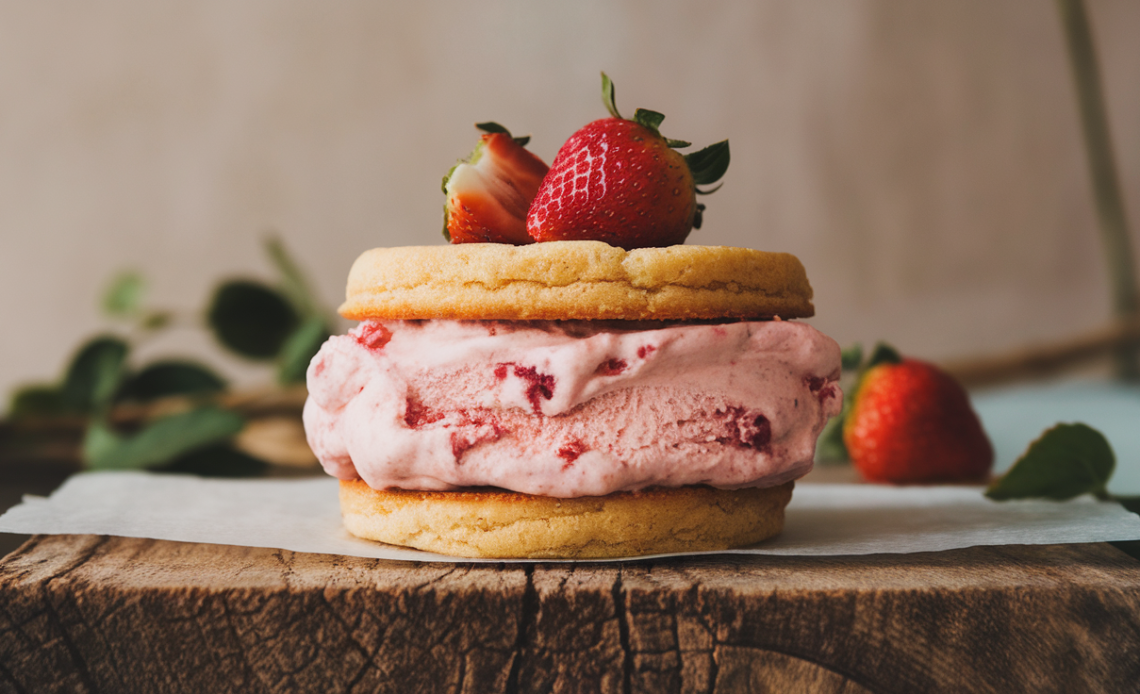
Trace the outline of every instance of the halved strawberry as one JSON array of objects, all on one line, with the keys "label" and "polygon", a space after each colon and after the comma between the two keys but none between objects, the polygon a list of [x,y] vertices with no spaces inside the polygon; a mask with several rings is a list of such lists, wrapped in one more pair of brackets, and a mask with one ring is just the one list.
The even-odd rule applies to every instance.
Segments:
[{"label": "halved strawberry", "polygon": [[691,143],[664,138],[657,129],[665,116],[653,111],[638,108],[632,120],[622,119],[615,105],[613,82],[603,73],[603,102],[612,117],[595,121],[575,132],[560,149],[527,215],[527,232],[536,241],[569,240],[598,240],[627,249],[681,244],[693,228],[700,228],[704,206],[696,202],[696,195],[712,193],[696,187],[717,182],[727,170],[730,158],[727,139],[687,156],[674,151]]},{"label": "halved strawberry", "polygon": [[488,122],[475,125],[485,133],[471,155],[454,166],[443,179],[442,188],[447,197],[444,209],[444,235],[451,243],[486,242],[525,244],[533,241],[526,232],[526,214],[548,169],[545,163],[524,148],[530,137],[513,138],[507,130],[496,123]]}]

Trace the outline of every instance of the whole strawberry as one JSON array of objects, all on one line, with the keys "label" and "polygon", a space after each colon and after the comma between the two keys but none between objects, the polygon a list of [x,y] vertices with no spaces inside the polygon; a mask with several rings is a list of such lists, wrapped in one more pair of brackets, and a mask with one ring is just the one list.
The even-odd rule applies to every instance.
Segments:
[{"label": "whole strawberry", "polygon": [[901,483],[952,481],[980,481],[986,477],[993,463],[993,450],[964,389],[953,377],[932,364],[912,359],[888,360],[868,368],[861,378],[843,427],[843,439],[852,463],[870,481]]},{"label": "whole strawberry", "polygon": [[622,118],[615,105],[613,84],[603,72],[603,102],[613,117],[595,121],[578,130],[559,150],[527,214],[527,232],[536,241],[569,240],[598,240],[627,249],[681,244],[693,228],[700,228],[704,205],[696,202],[696,194],[707,194],[696,186],[714,183],[725,174],[730,158],[727,140],[685,156],[674,150],[691,143],[664,138],[657,129],[664,118],[663,114],[639,108],[631,121]]},{"label": "whole strawberry", "polygon": [[549,167],[524,148],[530,137],[514,138],[506,129],[496,123],[489,122],[475,125],[485,133],[472,153],[452,168],[444,178],[442,188],[447,197],[444,209],[444,235],[451,243],[486,242],[524,244],[533,242],[526,230],[526,214]]}]

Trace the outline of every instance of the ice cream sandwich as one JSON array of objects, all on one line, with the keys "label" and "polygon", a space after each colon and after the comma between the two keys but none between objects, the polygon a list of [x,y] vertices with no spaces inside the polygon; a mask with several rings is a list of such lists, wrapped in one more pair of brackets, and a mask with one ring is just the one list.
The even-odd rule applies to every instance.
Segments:
[{"label": "ice cream sandwich", "polygon": [[341,480],[341,510],[348,530],[361,537],[451,555],[472,557],[595,558],[725,549],[759,542],[780,532],[793,481],[810,471],[817,434],[841,407],[839,346],[798,319],[813,314],[812,291],[801,263],[792,255],[726,247],[676,246],[625,251],[597,241],[564,241],[521,246],[485,244],[377,249],[363,253],[351,270],[342,315],[361,323],[346,335],[331,337],[309,366],[305,423],[310,444],[327,471]]}]

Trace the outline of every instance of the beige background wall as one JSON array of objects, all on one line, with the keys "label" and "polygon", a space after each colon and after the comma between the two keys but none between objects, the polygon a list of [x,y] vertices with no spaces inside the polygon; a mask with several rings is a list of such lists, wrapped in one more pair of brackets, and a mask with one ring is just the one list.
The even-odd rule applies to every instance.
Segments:
[{"label": "beige background wall", "polygon": [[[600,69],[613,76],[625,111],[642,106],[665,112],[664,134],[704,144],[729,136],[734,158],[723,189],[707,200],[706,225],[691,240],[790,251],[802,257],[817,290],[817,326],[844,343],[888,338],[910,353],[936,359],[984,353],[1097,327],[1108,319],[1108,297],[1066,58],[1053,3],[1042,0],[659,2],[229,2],[158,3],[129,0],[49,2],[0,4],[0,317],[0,390],[26,380],[54,378],[79,340],[102,327],[96,297],[116,270],[134,266],[150,276],[154,303],[191,310],[203,306],[209,287],[226,274],[269,274],[258,241],[271,228],[283,236],[331,303],[339,300],[347,268],[357,253],[371,246],[440,242],[440,175],[475,143],[474,121],[492,119],[534,136],[532,148],[548,162],[571,131],[604,113],[598,98]],[[1140,8],[1135,0],[1091,0],[1120,166],[1133,228],[1140,228]],[[187,352],[216,358],[208,339],[186,328],[146,348],[149,353]],[[270,377],[226,362],[245,381]]]}]

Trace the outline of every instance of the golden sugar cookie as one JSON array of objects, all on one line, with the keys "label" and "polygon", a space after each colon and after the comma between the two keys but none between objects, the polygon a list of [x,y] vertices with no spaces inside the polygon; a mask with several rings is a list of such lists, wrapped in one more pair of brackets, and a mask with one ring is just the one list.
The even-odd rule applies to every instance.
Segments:
[{"label": "golden sugar cookie", "polygon": [[774,536],[782,530],[785,508],[792,496],[793,481],[776,487],[723,490],[700,486],[613,493],[606,496],[563,499],[496,490],[436,492],[424,491],[374,490],[361,480],[340,482],[340,501],[345,528],[358,537],[454,556],[498,558],[603,558],[724,549],[752,544]]},{"label": "golden sugar cookie", "polygon": [[626,251],[599,241],[554,241],[522,246],[499,244],[466,244],[372,249],[361,255],[351,269],[341,316],[352,319],[567,320],[654,320],[800,318],[813,316],[812,291],[803,266],[794,255],[728,247],[682,245]]}]

